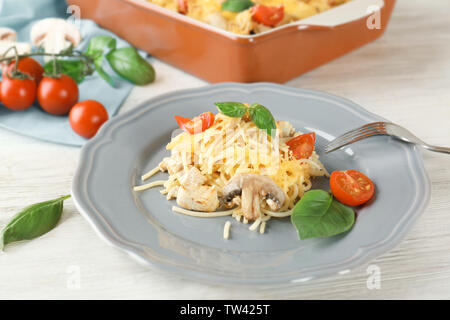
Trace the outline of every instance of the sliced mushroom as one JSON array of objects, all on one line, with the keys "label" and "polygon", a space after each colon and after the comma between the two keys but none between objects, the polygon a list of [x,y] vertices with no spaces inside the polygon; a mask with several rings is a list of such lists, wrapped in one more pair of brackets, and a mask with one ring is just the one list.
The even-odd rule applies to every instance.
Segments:
[{"label": "sliced mushroom", "polygon": [[17,39],[17,33],[12,29],[5,27],[0,27],[0,41],[4,41],[15,42]]},{"label": "sliced mushroom", "polygon": [[77,27],[73,24],[63,19],[57,18],[48,18],[39,21],[33,25],[30,34],[31,41],[35,47],[43,47],[46,53],[57,54],[71,45],[75,47],[81,42],[81,34]]},{"label": "sliced mushroom", "polygon": [[31,52],[31,45],[28,43],[16,42],[17,38],[17,33],[12,29],[5,27],[0,27],[0,56],[2,56],[8,51],[5,57],[14,57],[16,51],[10,50],[11,46],[16,48],[18,54],[25,54]]},{"label": "sliced mushroom", "polygon": [[269,177],[257,174],[238,174],[233,177],[222,190],[222,199],[225,205],[232,205],[236,203],[235,198],[241,196],[241,206],[245,217],[249,220],[257,219],[261,213],[260,208],[261,202],[265,200],[268,206],[275,211],[281,208],[285,199],[285,194]]}]

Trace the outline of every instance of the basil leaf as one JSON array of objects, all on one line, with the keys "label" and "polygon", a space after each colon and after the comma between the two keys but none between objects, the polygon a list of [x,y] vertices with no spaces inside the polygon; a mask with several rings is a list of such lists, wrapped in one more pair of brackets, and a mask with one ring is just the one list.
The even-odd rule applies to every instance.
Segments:
[{"label": "basil leaf", "polygon": [[250,116],[252,120],[259,129],[263,129],[266,130],[269,135],[273,132],[271,131],[276,129],[276,125],[275,120],[273,116],[269,110],[265,107],[257,103],[253,103],[249,109]]},{"label": "basil leaf", "polygon": [[17,241],[32,239],[42,235],[54,228],[60,219],[62,213],[64,200],[71,196],[64,196],[57,199],[39,203],[30,206],[24,209],[15,216],[2,231],[0,235],[0,250],[7,244]]},{"label": "basil leaf", "polygon": [[85,53],[87,55],[94,59],[98,58],[104,54],[102,53],[107,53],[112,50],[116,48],[116,40],[114,37],[103,35],[99,36],[97,36],[92,38],[89,42],[88,47]]},{"label": "basil leaf", "polygon": [[217,107],[220,112],[227,116],[232,117],[239,118],[243,116],[244,116],[248,109],[246,105],[242,103],[238,102],[222,102],[220,103],[214,103]]},{"label": "basil leaf", "polygon": [[112,86],[114,86],[114,82],[112,78],[102,67],[104,59],[104,55],[110,52],[116,48],[116,39],[110,36],[102,35],[91,38],[89,42],[88,47],[85,54],[94,59],[94,63],[95,69],[100,76]]},{"label": "basil leaf", "polygon": [[[84,79],[86,75],[92,74],[92,70],[86,70],[86,64],[81,60],[57,60],[58,67],[60,72],[69,76],[78,83],[81,83]],[[44,66],[44,70],[46,74],[53,74],[54,65],[53,61],[48,61]]]},{"label": "basil leaf", "polygon": [[347,231],[353,226],[355,219],[355,215],[353,209],[340,203],[336,200],[328,193],[322,190],[312,190],[305,193],[298,203],[295,205],[293,213],[291,217],[291,221],[298,231],[299,237],[302,240],[310,238],[325,237],[333,236]]},{"label": "basil leaf", "polygon": [[155,77],[155,72],[152,66],[143,58],[139,54],[135,48],[131,47],[127,47],[113,50],[106,55],[106,58],[110,64],[114,71],[124,78],[135,84],[140,85],[145,85],[154,81]]},{"label": "basil leaf", "polygon": [[94,63],[95,69],[100,76],[102,78],[112,86],[114,87],[115,85],[114,81],[110,75],[103,69],[103,56],[101,56],[101,57],[94,60]]},{"label": "basil leaf", "polygon": [[248,0],[226,0],[226,1],[222,3],[221,9],[224,11],[240,12],[245,10],[255,5],[252,1]]}]

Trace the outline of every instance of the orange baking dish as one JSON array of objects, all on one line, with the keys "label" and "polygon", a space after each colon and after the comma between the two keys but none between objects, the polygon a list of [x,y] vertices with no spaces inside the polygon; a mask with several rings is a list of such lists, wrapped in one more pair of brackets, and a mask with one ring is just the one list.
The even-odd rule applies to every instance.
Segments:
[{"label": "orange baking dish", "polygon": [[[247,82],[267,81],[283,83],[349,52],[380,37],[386,28],[395,4],[395,0],[354,0],[315,16],[259,34],[247,36],[240,35],[229,32],[141,0],[68,0],[69,4],[79,5],[82,17],[91,19],[128,41],[133,45],[170,64],[211,82],[222,82],[226,81]],[[368,5],[373,2],[378,3],[377,7]]]}]

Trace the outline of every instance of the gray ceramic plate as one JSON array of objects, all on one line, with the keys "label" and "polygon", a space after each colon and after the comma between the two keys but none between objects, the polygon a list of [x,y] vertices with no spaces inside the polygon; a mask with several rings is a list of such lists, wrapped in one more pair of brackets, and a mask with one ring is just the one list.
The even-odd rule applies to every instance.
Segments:
[{"label": "gray ceramic plate", "polygon": [[[271,286],[279,286],[300,283],[321,276],[346,273],[351,269],[376,257],[397,245],[429,202],[430,183],[423,165],[420,151],[413,146],[382,136],[371,138],[327,155],[323,153],[323,146],[330,140],[348,130],[368,122],[384,120],[345,99],[329,94],[266,83],[250,84],[226,83],[162,95],[146,102],[132,110],[109,121],[83,149],[73,184],[73,197],[78,208],[103,239],[150,266],[188,278],[203,282]],[[288,218],[268,221],[266,234],[248,231],[248,226],[226,217],[205,219],[185,216],[170,211],[174,201],[168,201],[155,188],[138,194],[131,189],[140,182],[140,175],[158,164],[164,155],[169,153],[164,149],[176,124],[173,115],[194,116],[206,111],[216,112],[213,103],[218,101],[258,102],[270,108],[277,120],[289,120],[298,130],[315,131],[317,138],[316,149],[328,171],[351,169],[360,170],[373,179],[377,189],[375,200],[357,211],[357,220],[353,229],[345,234],[331,238],[300,241]],[[225,241],[222,237],[224,222],[228,220],[232,220],[231,239]],[[327,188],[326,180],[316,180],[315,187]],[[164,172],[152,179],[166,178]]]}]

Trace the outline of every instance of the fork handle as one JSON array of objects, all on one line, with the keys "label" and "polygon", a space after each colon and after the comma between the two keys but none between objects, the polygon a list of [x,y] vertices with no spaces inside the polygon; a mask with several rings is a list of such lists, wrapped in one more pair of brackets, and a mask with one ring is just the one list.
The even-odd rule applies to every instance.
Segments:
[{"label": "fork handle", "polygon": [[450,148],[444,147],[435,146],[429,145],[423,145],[424,148],[431,151],[442,153],[450,154]]}]

